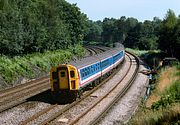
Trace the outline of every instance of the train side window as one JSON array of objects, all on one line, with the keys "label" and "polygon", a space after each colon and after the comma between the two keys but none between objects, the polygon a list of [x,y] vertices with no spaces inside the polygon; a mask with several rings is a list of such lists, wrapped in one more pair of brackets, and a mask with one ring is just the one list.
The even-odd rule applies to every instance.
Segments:
[{"label": "train side window", "polygon": [[91,66],[91,74],[93,71],[93,66]]},{"label": "train side window", "polygon": [[87,72],[85,72],[85,76],[87,76]]},{"label": "train side window", "polygon": [[70,75],[72,79],[73,78],[75,77],[75,72],[74,71],[70,71]]},{"label": "train side window", "polygon": [[65,72],[61,72],[61,77],[65,77]]}]

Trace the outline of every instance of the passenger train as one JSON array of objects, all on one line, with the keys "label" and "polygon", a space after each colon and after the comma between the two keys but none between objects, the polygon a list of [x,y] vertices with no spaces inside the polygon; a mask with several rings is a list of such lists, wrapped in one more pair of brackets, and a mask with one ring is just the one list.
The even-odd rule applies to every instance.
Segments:
[{"label": "passenger train", "polygon": [[124,48],[123,45],[119,45],[118,47],[112,48],[106,51],[99,54],[81,59],[82,60],[73,61],[67,64],[61,64],[55,67],[53,67],[50,71],[50,77],[51,91],[54,99],[58,101],[63,100],[68,98],[75,99],[79,96],[80,96],[82,91],[83,91],[88,87],[86,86],[90,86],[104,76],[109,73],[115,68],[124,60],[125,54]]}]

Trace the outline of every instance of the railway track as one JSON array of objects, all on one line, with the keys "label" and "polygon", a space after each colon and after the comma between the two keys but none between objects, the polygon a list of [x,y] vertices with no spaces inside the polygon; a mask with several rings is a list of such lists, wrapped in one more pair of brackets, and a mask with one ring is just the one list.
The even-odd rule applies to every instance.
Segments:
[{"label": "railway track", "polygon": [[[106,114],[117,101],[123,96],[133,83],[138,73],[139,69],[139,62],[137,58],[135,56],[137,63],[137,65],[132,75],[132,76],[124,86],[122,84],[123,80],[125,79],[128,74],[128,72],[126,73],[125,77],[118,82],[110,91],[100,98],[97,102],[92,105],[80,115],[69,123],[69,125],[80,124],[78,125],[84,124],[89,125],[93,125],[97,124],[100,119]],[[131,64],[128,70],[129,71],[132,71],[130,70],[132,67],[133,61],[131,58]],[[98,110],[98,113],[94,113],[95,110]],[[88,118],[90,118],[89,121],[87,121],[87,117]],[[85,118],[86,120],[84,120]]]},{"label": "railway track", "polygon": [[[14,87],[10,88],[0,91],[0,112],[2,112],[13,107],[22,103],[26,101],[26,99],[27,99],[38,94],[48,90],[49,89],[50,89],[49,79],[49,75],[48,75],[41,78],[34,80],[31,81],[23,84],[18,85]],[[90,54],[90,56],[94,55],[100,52],[101,50],[96,49],[88,48],[88,50]]]},{"label": "railway track", "polygon": [[88,52],[89,50],[89,56],[91,56],[104,52],[104,49],[98,48],[94,46],[87,46],[85,47]]},{"label": "railway track", "polygon": [[[135,56],[134,55],[136,62],[137,60],[137,65],[132,76],[128,81],[126,85],[125,83],[125,86],[121,89],[122,86],[119,84],[123,81],[119,81],[119,83],[112,89],[111,89],[109,93],[108,93],[100,99],[99,98],[98,102],[91,106],[89,109],[82,113],[82,115],[81,115],[71,122],[69,125],[79,124],[80,125],[84,123],[86,123],[86,125],[94,125],[98,123],[105,115],[111,108],[112,107],[113,107],[116,102],[118,102],[130,87],[133,83],[135,80],[139,70],[139,61],[137,57]],[[94,114],[94,117],[91,117],[91,120],[87,121],[79,121],[85,117],[92,116]],[[98,109],[99,111],[97,115],[95,115],[93,112],[93,110],[97,110]],[[100,105],[104,105],[102,106],[101,107],[104,107],[101,109],[100,110],[100,106],[97,106]],[[133,62],[131,59],[131,63]],[[118,92],[115,92],[116,91]],[[112,99],[109,99],[110,98]]]},{"label": "railway track", "polygon": [[[30,124],[38,124],[43,125],[52,122],[53,125],[55,123],[51,121],[57,121],[55,120],[58,116],[59,117],[64,114],[70,110],[74,108],[76,108],[76,106],[83,102],[83,100],[87,99],[90,95],[96,91],[108,81],[119,71],[119,69],[117,70],[101,83],[93,89],[92,90],[85,93],[82,98],[70,104],[68,104],[62,108],[59,109],[57,104],[53,105],[50,106],[41,111],[29,118],[22,122],[21,121],[21,125]],[[139,63],[137,58],[133,61],[130,57],[131,56],[127,55],[130,60],[130,64],[126,72],[121,80],[116,83],[108,92],[99,98],[94,101],[96,103],[92,103],[88,108],[78,115],[78,117],[74,118],[73,118],[66,124],[75,124],[84,116],[94,108],[101,102],[111,94],[109,93],[113,93],[114,91],[127,76],[131,69],[134,61],[136,61],[138,65],[136,67],[133,72],[133,76],[127,83],[123,88],[114,98],[105,109],[110,109],[110,108],[117,100],[123,96],[123,95],[128,89],[130,87],[138,72],[139,67]],[[95,124],[103,115],[99,116],[98,115],[95,119],[88,124]],[[39,119],[43,117],[43,115],[47,115],[50,112],[54,112],[47,118],[39,120]],[[101,114],[103,114],[108,111],[106,110],[104,110]],[[94,97],[96,98],[95,96],[91,96]],[[36,123],[33,122],[36,121]]]},{"label": "railway track", "polygon": [[1,112],[17,105],[26,101],[26,99],[38,94],[49,89],[50,89],[49,83],[49,79],[46,75],[46,77],[43,77],[39,79],[29,82],[25,83],[26,84],[19,85],[15,87],[5,90],[1,91],[0,94],[0,112]]}]

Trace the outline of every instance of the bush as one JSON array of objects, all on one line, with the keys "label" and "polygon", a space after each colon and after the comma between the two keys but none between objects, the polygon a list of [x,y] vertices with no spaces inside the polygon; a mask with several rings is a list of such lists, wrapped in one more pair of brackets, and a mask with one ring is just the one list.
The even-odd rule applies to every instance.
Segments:
[{"label": "bush", "polygon": [[12,56],[16,55],[29,54],[36,52],[44,52],[49,50],[52,51],[60,49],[66,49],[70,46],[73,46],[80,43],[81,40],[82,42],[83,36],[87,33],[85,32],[86,28],[87,18],[85,14],[81,13],[79,8],[75,4],[71,4],[63,0],[25,0],[27,1],[19,0],[0,0],[0,22],[1,26],[0,31],[0,50],[2,54]]},{"label": "bush", "polygon": [[71,47],[68,49],[64,50],[48,51],[44,53],[39,53],[29,54],[22,57],[18,56],[12,58],[2,55],[0,57],[0,73],[5,81],[8,83],[10,83],[15,80],[19,78],[19,77],[23,77],[32,78],[39,75],[37,72],[38,71],[39,73],[44,72],[48,72],[52,66],[55,66],[61,63],[64,63],[71,60],[73,56],[77,56],[79,57],[83,56],[84,52],[85,52],[83,47],[79,45],[76,46],[72,47]]}]

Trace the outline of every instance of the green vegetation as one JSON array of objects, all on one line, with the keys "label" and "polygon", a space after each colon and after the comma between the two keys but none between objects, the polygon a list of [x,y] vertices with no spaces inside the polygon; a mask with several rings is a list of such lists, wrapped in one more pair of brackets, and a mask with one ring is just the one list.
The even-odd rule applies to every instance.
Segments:
[{"label": "green vegetation", "polygon": [[[27,1],[19,0],[1,0],[0,3],[0,51],[0,83],[3,80],[9,83],[21,77],[35,78],[36,70],[47,72],[52,65],[56,65],[61,62],[64,62],[70,59],[75,55],[78,57],[83,55],[83,48],[81,47],[81,43],[95,45],[99,45],[114,46],[114,43],[118,42],[123,43],[125,47],[134,48],[138,50],[154,50],[159,49],[172,56],[174,56],[180,59],[180,16],[177,17],[172,10],[169,9],[163,21],[156,17],[151,21],[138,22],[138,20],[132,17],[130,19],[123,16],[120,19],[106,18],[102,21],[96,21],[94,22],[88,19],[85,14],[81,13],[80,9],[75,4],[71,4],[63,0],[25,0]],[[143,55],[148,54],[155,51],[135,51],[136,55]],[[132,51],[130,48],[126,50]]]},{"label": "green vegetation", "polygon": [[78,44],[82,41],[87,29],[86,27],[87,23],[87,18],[85,14],[81,13],[79,8],[74,4],[70,4],[64,0],[25,0],[27,1],[21,0],[1,0],[0,3],[0,44],[0,48],[1,54],[8,55],[10,56],[27,54],[35,52],[45,52],[49,50],[67,49],[71,46]]},{"label": "green vegetation", "polygon": [[[143,101],[142,106],[139,110],[134,116],[129,123],[130,124],[136,125],[141,125],[145,124],[150,125],[154,125],[158,124],[159,125],[163,124],[174,125],[178,125],[180,122],[180,108],[179,110],[180,104],[180,64],[174,66],[172,67],[176,69],[172,71],[174,71],[171,75],[173,75],[169,77],[177,79],[168,84],[168,85],[162,92],[158,92],[160,97],[160,99],[152,104],[151,108],[146,108],[144,103]],[[165,69],[161,70],[164,71],[164,70]],[[167,74],[169,75],[171,74]]]},{"label": "green vegetation", "polygon": [[180,109],[179,111],[180,104],[176,104],[172,105],[165,109],[161,110],[154,111],[146,109],[146,110],[143,111],[145,112],[139,112],[135,114],[138,116],[136,116],[127,124],[132,125],[179,125],[180,123],[179,117],[180,115]]},{"label": "green vegetation", "polygon": [[[140,50],[136,49],[126,48],[127,51],[132,53],[140,57],[144,55],[149,53],[149,51],[147,50]],[[156,50],[153,51],[156,52]]]},{"label": "green vegetation", "polygon": [[47,51],[43,53],[38,53],[30,54],[20,57],[21,56],[16,56],[12,58],[2,55],[0,57],[0,73],[6,82],[10,83],[11,82],[14,80],[18,79],[20,77],[32,78],[37,76],[39,75],[41,75],[37,73],[47,72],[45,73],[49,72],[50,68],[59,64],[60,63],[64,63],[70,60],[75,54],[77,57],[81,57],[85,53],[84,48],[81,47],[83,46],[77,45],[75,46],[65,50]]},{"label": "green vegetation", "polygon": [[63,0],[25,0],[1,0],[0,3],[0,52],[0,86],[5,83],[17,82],[19,78],[33,78],[39,75],[49,71],[50,67],[57,64],[68,61],[76,55],[77,58],[82,56],[84,51],[81,44],[87,30],[87,18],[85,14],[81,13],[79,8],[75,4],[71,4]]},{"label": "green vegetation", "polygon": [[165,54],[161,52],[163,51],[157,50],[140,50],[136,49],[126,48],[126,50],[136,55],[142,59],[145,60],[146,64],[151,68],[159,68],[160,64],[160,63],[164,57]]},{"label": "green vegetation", "polygon": [[152,21],[146,20],[143,22],[138,22],[138,20],[134,18],[127,18],[123,16],[119,19],[110,18],[106,18],[105,17],[103,21],[94,21],[96,22],[89,21],[88,28],[88,33],[85,37],[85,41],[97,41],[99,44],[109,46],[113,46],[114,43],[118,42],[122,43],[126,46],[125,47],[142,50],[154,50],[159,49],[162,51],[166,52],[167,56],[173,56],[179,59],[180,59],[180,50],[179,52],[180,44],[180,16],[176,17],[175,13],[171,10],[168,10],[166,15],[164,19],[160,20],[159,18],[155,17]]},{"label": "green vegetation", "polygon": [[151,108],[155,110],[157,110],[161,108],[161,109],[165,108],[173,103],[179,103],[180,101],[180,81],[174,81],[171,86],[170,86],[166,89],[162,95],[160,100],[154,103],[153,104]]},{"label": "green vegetation", "polygon": [[160,100],[154,103],[153,104],[151,107],[152,109],[156,110],[165,108],[173,103],[180,103],[180,64],[175,66],[177,71],[177,72],[174,73],[172,77],[176,76],[177,78],[178,76],[178,79],[174,81],[172,81],[171,85],[166,88],[163,92],[161,96]]}]

